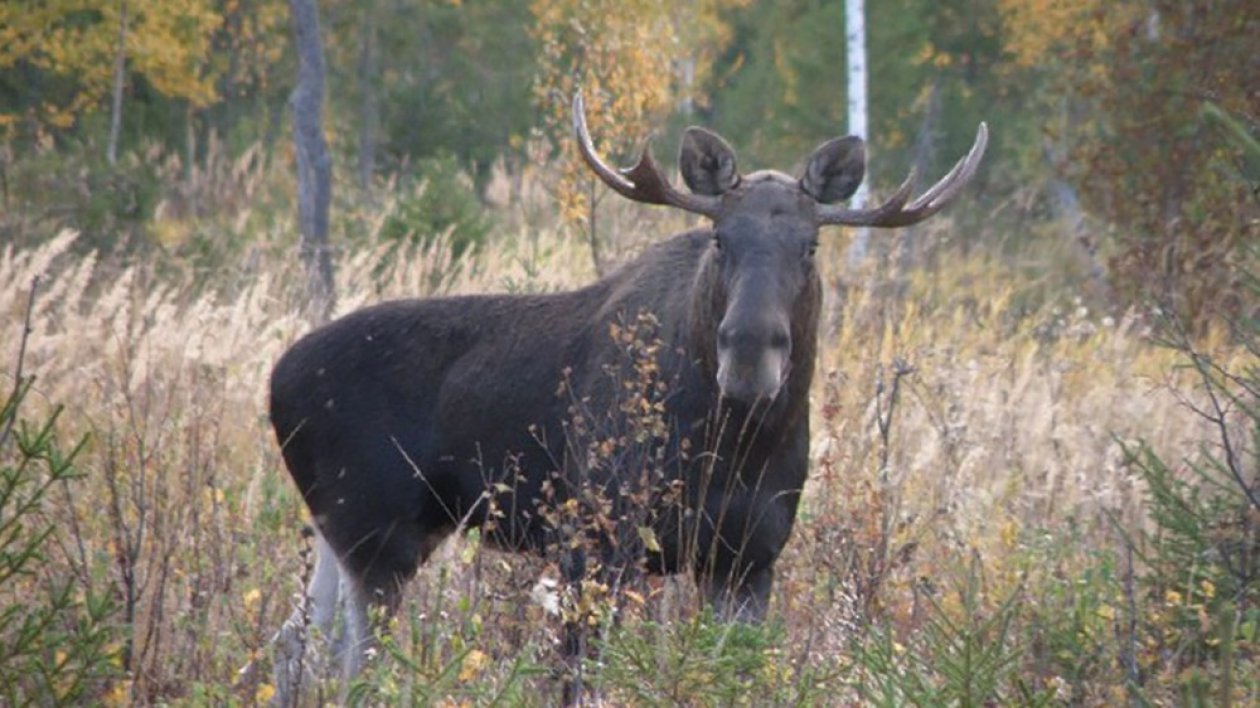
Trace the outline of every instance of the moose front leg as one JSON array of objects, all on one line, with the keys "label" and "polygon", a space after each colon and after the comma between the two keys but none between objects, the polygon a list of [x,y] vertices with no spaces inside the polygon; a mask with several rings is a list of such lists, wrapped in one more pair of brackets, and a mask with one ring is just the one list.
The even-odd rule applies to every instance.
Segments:
[{"label": "moose front leg", "polygon": [[710,495],[699,534],[695,570],[698,586],[720,620],[759,623],[764,619],[768,608],[776,561],[791,532],[798,495],[794,493],[743,490],[730,493]]},{"label": "moose front leg", "polygon": [[720,621],[759,624],[764,620],[768,605],[773,579],[773,564],[757,568],[746,568],[725,577],[718,573],[704,572],[697,581],[706,600],[713,609],[716,616]]}]

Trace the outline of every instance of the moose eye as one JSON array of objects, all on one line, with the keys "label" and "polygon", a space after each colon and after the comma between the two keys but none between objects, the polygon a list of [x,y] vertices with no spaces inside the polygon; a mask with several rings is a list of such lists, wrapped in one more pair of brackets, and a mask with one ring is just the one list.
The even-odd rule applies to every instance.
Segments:
[{"label": "moose eye", "polygon": [[712,239],[712,245],[716,250],[721,251],[723,247],[722,239],[719,233],[714,232]]},{"label": "moose eye", "polygon": [[818,242],[814,241],[809,243],[807,247],[807,253],[808,257],[814,257],[816,253],[818,246]]}]

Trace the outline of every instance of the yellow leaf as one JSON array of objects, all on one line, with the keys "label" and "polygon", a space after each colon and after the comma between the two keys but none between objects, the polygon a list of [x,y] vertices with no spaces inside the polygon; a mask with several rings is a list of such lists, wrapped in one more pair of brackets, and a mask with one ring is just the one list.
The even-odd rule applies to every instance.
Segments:
[{"label": "yellow leaf", "polygon": [[477,649],[473,649],[464,657],[458,677],[459,682],[467,682],[478,676],[489,663],[489,656],[485,653]]},{"label": "yellow leaf", "polygon": [[660,553],[662,550],[654,530],[651,527],[643,526],[638,528],[638,533],[640,538],[644,544],[644,546],[649,552]]},{"label": "yellow leaf", "polygon": [[261,599],[261,592],[258,588],[254,588],[245,592],[243,595],[243,601],[246,611],[252,613],[257,607]]},{"label": "yellow leaf", "polygon": [[108,706],[122,706],[129,705],[130,681],[118,681],[112,685],[109,691],[102,696],[101,700],[103,705]]}]

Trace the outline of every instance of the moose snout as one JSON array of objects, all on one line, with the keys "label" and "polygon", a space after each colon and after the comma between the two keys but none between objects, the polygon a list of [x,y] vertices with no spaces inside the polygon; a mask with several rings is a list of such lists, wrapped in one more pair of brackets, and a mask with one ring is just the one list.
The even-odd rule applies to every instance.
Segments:
[{"label": "moose snout", "polygon": [[786,325],[775,321],[749,322],[724,321],[717,331],[718,368],[717,382],[723,396],[749,405],[762,401],[774,400],[784,383],[791,350],[791,337]]}]

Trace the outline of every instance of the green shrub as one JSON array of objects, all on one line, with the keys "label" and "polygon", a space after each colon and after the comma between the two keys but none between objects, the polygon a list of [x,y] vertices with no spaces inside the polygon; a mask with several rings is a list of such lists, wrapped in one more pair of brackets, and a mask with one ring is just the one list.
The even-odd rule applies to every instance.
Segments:
[{"label": "green shrub", "polygon": [[0,704],[15,706],[32,704],[63,705],[102,696],[111,680],[118,678],[119,640],[112,620],[118,607],[85,558],[65,558],[68,548],[80,547],[58,520],[58,503],[53,493],[63,491],[67,500],[79,477],[73,462],[85,444],[83,440],[67,452],[59,445],[54,430],[60,409],[54,411],[42,424],[31,425],[19,418],[19,409],[30,388],[31,379],[19,379],[20,383],[0,407]]},{"label": "green shrub", "polygon": [[857,688],[865,705],[888,706],[940,706],[1041,705],[1048,703],[1048,696],[1033,692],[1020,677],[1021,662],[1026,656],[1012,628],[1023,606],[1023,590],[1018,588],[991,608],[984,600],[979,567],[973,564],[956,589],[957,609],[945,607],[946,592],[937,597],[927,592],[927,618],[921,630],[903,644],[897,640],[891,627],[875,628],[869,637],[862,639],[855,652],[859,666]]},{"label": "green shrub", "polygon": [[384,239],[415,245],[429,245],[439,238],[447,238],[454,258],[482,246],[494,224],[476,193],[468,177],[460,169],[454,157],[447,155],[420,160],[414,175],[399,185],[399,193],[393,213],[388,216],[380,232]]},{"label": "green shrub", "polygon": [[1179,352],[1194,385],[1184,400],[1214,431],[1194,457],[1173,464],[1162,458],[1144,441],[1125,447],[1127,465],[1145,482],[1145,504],[1152,526],[1127,536],[1125,541],[1145,569],[1138,577],[1138,595],[1133,598],[1136,635],[1130,639],[1138,649],[1132,668],[1142,693],[1171,690],[1182,705],[1254,701],[1260,688],[1260,656],[1257,631],[1260,620],[1260,321],[1235,320],[1236,332],[1248,356],[1234,362],[1216,360],[1197,347],[1179,321],[1171,318],[1164,325],[1163,343]]},{"label": "green shrub", "polygon": [[[147,231],[160,198],[162,186],[159,174],[156,148],[125,153],[112,167],[96,154],[91,144],[65,150],[40,153],[18,161],[11,168],[6,180],[12,191],[8,196],[11,215],[0,215],[0,225],[11,232],[17,243],[33,243],[62,227],[82,232],[75,248],[110,253],[122,248],[135,249],[148,245]],[[8,221],[34,215],[34,221],[30,225]]]}]

